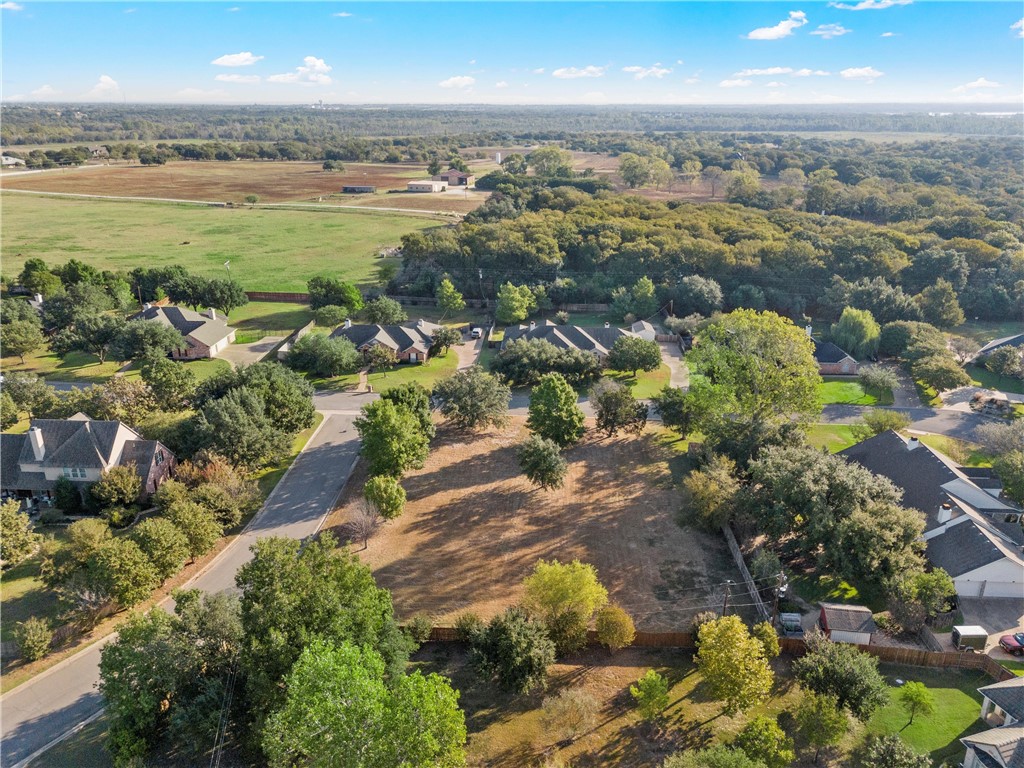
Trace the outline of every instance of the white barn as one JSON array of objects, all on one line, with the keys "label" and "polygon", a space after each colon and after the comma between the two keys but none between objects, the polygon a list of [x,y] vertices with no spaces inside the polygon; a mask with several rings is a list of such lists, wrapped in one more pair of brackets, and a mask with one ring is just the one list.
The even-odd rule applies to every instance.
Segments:
[{"label": "white barn", "polygon": [[447,191],[448,186],[448,182],[444,181],[427,179],[427,180],[412,181],[407,184],[407,192],[428,193],[434,193]]}]

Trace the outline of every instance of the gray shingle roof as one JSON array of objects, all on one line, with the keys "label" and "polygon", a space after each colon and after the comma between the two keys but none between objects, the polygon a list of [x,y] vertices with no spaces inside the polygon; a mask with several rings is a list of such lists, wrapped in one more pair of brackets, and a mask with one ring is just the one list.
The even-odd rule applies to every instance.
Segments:
[{"label": "gray shingle roof", "polygon": [[824,612],[829,630],[838,631],[872,633],[877,630],[871,611],[867,607],[841,604],[821,603],[821,608]]},{"label": "gray shingle roof", "polygon": [[1016,720],[1024,722],[1024,677],[1014,677],[1014,678],[979,688],[978,691],[987,697]]},{"label": "gray shingle roof", "polygon": [[928,559],[935,565],[947,571],[951,577],[955,578],[988,564],[1002,559],[1006,556],[978,526],[972,519],[967,518],[962,522],[950,526],[941,534],[926,541],[926,551]]},{"label": "gray shingle roof", "polygon": [[[1024,753],[1021,749],[1021,744],[1024,740],[1024,726],[1016,725],[994,728],[961,738],[961,742],[966,746],[978,745],[987,748],[997,754],[1002,763],[996,765],[1004,765],[1008,768],[1024,768]],[[976,751],[980,754],[981,750]]]},{"label": "gray shingle roof", "polygon": [[432,335],[443,326],[421,320],[394,325],[362,324],[338,328],[331,334],[332,338],[347,338],[359,349],[375,343],[384,345],[397,353],[413,351],[425,354],[432,345]]},{"label": "gray shingle roof", "polygon": [[837,363],[847,358],[854,359],[850,355],[831,341],[821,342],[812,337],[814,348],[813,354],[815,359],[819,364],[826,363]]},{"label": "gray shingle roof", "polygon": [[1007,346],[1024,347],[1024,334],[1017,334],[1019,335],[1005,337],[991,341],[979,350],[978,355],[985,355],[999,348]]},{"label": "gray shingle roof", "polygon": [[19,460],[27,436],[23,434],[14,434],[0,433],[0,487],[7,489],[16,487],[20,473]]},{"label": "gray shingle roof", "polygon": [[142,319],[157,322],[177,330],[187,339],[192,338],[207,346],[212,346],[229,336],[235,330],[228,326],[224,321],[219,319],[215,320],[183,307],[173,306],[165,307],[151,307],[134,316],[133,320]]},{"label": "gray shingle roof", "polygon": [[602,357],[606,355],[617,339],[626,336],[635,336],[633,332],[613,327],[584,327],[572,325],[558,325],[548,320],[531,329],[528,325],[506,328],[503,346],[519,339],[531,340],[536,339],[544,340],[561,349],[576,349],[595,353]]}]

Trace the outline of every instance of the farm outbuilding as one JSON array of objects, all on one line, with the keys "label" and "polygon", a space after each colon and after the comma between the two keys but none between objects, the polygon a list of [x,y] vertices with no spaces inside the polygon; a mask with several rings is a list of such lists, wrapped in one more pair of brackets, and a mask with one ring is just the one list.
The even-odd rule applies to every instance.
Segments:
[{"label": "farm outbuilding", "polygon": [[444,181],[437,181],[429,179],[409,182],[406,191],[421,193],[434,193],[447,191],[448,183]]},{"label": "farm outbuilding", "polygon": [[349,186],[343,186],[342,191],[343,194],[351,194],[374,193],[376,192],[376,186],[368,185],[351,185]]},{"label": "farm outbuilding", "polygon": [[431,180],[438,181],[443,181],[452,186],[472,186],[476,178],[471,174],[459,171],[455,169],[449,169],[449,170],[433,176]]}]

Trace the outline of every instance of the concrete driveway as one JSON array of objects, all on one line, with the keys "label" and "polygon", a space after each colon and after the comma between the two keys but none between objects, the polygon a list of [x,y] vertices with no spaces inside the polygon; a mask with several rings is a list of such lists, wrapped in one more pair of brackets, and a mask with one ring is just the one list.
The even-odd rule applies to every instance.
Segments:
[{"label": "concrete driveway", "polygon": [[241,344],[231,344],[220,353],[219,357],[227,361],[234,367],[244,367],[260,361],[286,338],[279,336],[266,336],[256,342]]},{"label": "concrete driveway", "polygon": [[669,342],[660,342],[659,346],[661,350],[663,362],[670,368],[670,386],[680,388],[688,388],[689,384],[689,373],[688,368],[683,359],[683,353],[678,344]]},{"label": "concrete driveway", "polygon": [[1024,631],[1024,598],[1017,599],[997,598],[961,598],[960,605],[965,625],[979,625],[989,632],[989,639],[986,645],[986,652],[998,660],[1006,660],[1012,658],[998,647],[999,636]]}]

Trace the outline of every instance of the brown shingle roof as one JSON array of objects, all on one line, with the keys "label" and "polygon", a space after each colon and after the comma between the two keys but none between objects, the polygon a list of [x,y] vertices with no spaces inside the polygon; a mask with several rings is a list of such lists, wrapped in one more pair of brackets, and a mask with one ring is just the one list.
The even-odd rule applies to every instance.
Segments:
[{"label": "brown shingle roof", "polygon": [[827,626],[830,631],[839,631],[872,633],[877,630],[871,611],[867,607],[841,604],[821,603],[821,608],[825,615]]}]

